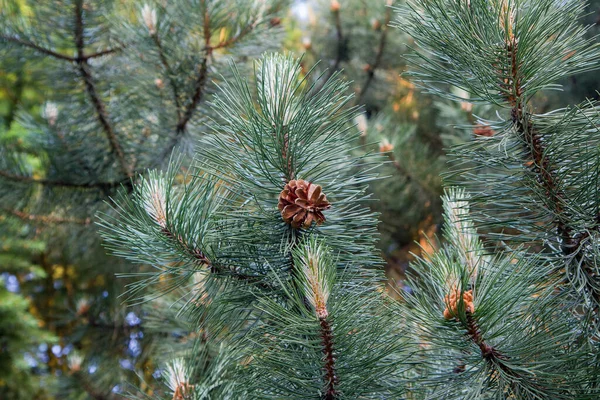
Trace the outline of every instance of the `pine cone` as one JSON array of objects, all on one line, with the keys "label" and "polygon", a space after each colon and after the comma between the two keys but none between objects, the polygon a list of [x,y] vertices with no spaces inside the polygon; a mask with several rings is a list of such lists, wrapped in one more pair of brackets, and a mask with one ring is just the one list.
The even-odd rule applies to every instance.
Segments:
[{"label": "pine cone", "polygon": [[286,185],[284,189],[280,194],[279,199],[278,208],[281,212],[283,220],[296,228],[302,227],[307,228],[311,226],[313,219],[319,225],[327,219],[325,217],[321,211],[331,208],[331,204],[327,200],[326,196],[322,191],[321,186],[313,184],[304,180],[291,180]]}]

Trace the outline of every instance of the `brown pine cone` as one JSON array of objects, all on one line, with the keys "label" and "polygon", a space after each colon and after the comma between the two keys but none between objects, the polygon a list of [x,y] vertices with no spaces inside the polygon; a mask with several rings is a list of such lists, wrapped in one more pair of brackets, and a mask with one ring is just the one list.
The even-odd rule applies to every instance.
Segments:
[{"label": "brown pine cone", "polygon": [[307,181],[299,179],[289,181],[285,186],[279,197],[278,209],[280,210],[283,220],[296,228],[302,227],[309,228],[314,220],[319,225],[327,219],[325,217],[321,211],[331,208],[331,204],[327,200],[326,196],[322,191],[321,186],[313,184]]}]

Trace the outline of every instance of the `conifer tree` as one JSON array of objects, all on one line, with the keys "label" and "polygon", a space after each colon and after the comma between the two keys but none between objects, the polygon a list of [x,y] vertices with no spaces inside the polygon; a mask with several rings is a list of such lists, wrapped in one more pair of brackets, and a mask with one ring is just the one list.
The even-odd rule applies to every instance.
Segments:
[{"label": "conifer tree", "polygon": [[[179,318],[191,318],[199,335],[196,345],[165,372],[172,398],[323,398],[398,398],[402,391],[401,377],[404,341],[397,324],[392,323],[385,296],[377,290],[380,262],[374,250],[376,218],[362,203],[366,195],[366,184],[374,177],[371,157],[349,155],[359,131],[351,124],[357,109],[343,107],[352,98],[344,93],[348,85],[339,82],[335,75],[324,83],[313,83],[301,75],[300,63],[288,56],[266,55],[256,64],[256,80],[246,80],[234,69],[235,79],[223,84],[212,106],[218,116],[213,125],[214,133],[205,137],[197,147],[196,163],[188,176],[176,181],[177,164],[166,174],[153,174],[134,188],[134,198],[117,201],[121,219],[106,219],[103,223],[107,245],[116,253],[137,262],[152,264],[156,269],[141,285],[156,283],[160,291],[187,286]],[[222,351],[215,355],[205,355],[206,341],[222,343]]]},{"label": "conifer tree", "polygon": [[412,280],[413,295],[405,295],[404,313],[412,322],[422,349],[423,366],[419,368],[424,396],[443,398],[589,399],[598,397],[598,300],[597,271],[600,242],[598,216],[600,206],[598,126],[598,105],[593,101],[543,114],[537,113],[532,99],[539,91],[558,89],[557,80],[597,68],[600,52],[595,40],[586,35],[588,29],[577,22],[587,4],[578,1],[530,0],[459,1],[441,0],[408,0],[396,25],[415,38],[416,50],[411,57],[414,68],[411,74],[426,90],[454,101],[469,101],[493,108],[492,119],[476,118],[467,130],[486,129],[488,133],[454,147],[450,155],[453,165],[447,180],[467,188],[448,191],[445,200],[447,245],[430,259],[423,259],[414,266],[420,275]]},{"label": "conifer tree", "polygon": [[387,262],[388,276],[392,279],[401,278],[411,252],[420,253],[420,248],[413,242],[424,238],[423,232],[434,233],[440,220],[441,204],[439,197],[442,193],[439,175],[444,169],[444,157],[443,146],[428,97],[420,94],[413,83],[401,76],[406,66],[403,58],[407,50],[404,44],[412,39],[406,35],[399,34],[390,25],[394,12],[392,6],[400,5],[400,1],[377,0],[373,1],[355,0],[317,0],[306,3],[306,18],[297,22],[301,29],[295,38],[295,48],[304,54],[302,62],[306,70],[314,67],[313,80],[322,74],[327,77],[339,70],[342,78],[352,82],[349,88],[355,95],[351,105],[360,105],[362,109],[355,122],[361,131],[357,152],[381,152],[388,160],[381,168],[381,174],[392,178],[371,183],[370,190],[378,200],[369,204],[372,209],[382,214],[379,230],[381,234],[379,245]]},{"label": "conifer tree", "polygon": [[[51,374],[61,374],[60,398],[118,398],[125,389],[122,383],[149,376],[156,371],[151,356],[155,338],[172,332],[144,330],[141,307],[125,307],[119,297],[130,280],[115,278],[115,272],[127,272],[132,267],[116,258],[108,259],[100,246],[94,220],[96,211],[107,209],[104,202],[119,192],[130,193],[132,182],[151,168],[164,168],[174,148],[182,155],[182,169],[188,166],[191,143],[204,133],[202,121],[209,117],[205,104],[212,96],[214,85],[229,70],[224,67],[230,59],[243,60],[279,44],[282,0],[259,0],[252,2],[209,0],[128,2],[75,0],[63,1],[35,1],[7,0],[0,4],[0,49],[3,72],[26,72],[44,99],[41,111],[23,102],[7,115],[6,128],[27,132],[17,139],[1,131],[0,153],[0,213],[18,218],[47,245],[42,264],[48,275],[44,285],[28,287],[34,294],[34,304],[49,328],[62,338],[56,355],[50,353]],[[11,267],[3,263],[2,271]]]}]

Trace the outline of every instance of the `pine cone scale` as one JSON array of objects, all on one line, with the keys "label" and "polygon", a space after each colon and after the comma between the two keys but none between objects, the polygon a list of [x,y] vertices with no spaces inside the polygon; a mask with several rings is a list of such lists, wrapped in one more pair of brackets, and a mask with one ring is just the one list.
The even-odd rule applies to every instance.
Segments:
[{"label": "pine cone scale", "polygon": [[288,182],[280,194],[279,198],[278,207],[285,222],[296,228],[302,227],[307,229],[311,226],[313,221],[319,224],[325,222],[325,217],[322,212],[331,207],[320,185],[316,185],[304,180],[292,180]]}]

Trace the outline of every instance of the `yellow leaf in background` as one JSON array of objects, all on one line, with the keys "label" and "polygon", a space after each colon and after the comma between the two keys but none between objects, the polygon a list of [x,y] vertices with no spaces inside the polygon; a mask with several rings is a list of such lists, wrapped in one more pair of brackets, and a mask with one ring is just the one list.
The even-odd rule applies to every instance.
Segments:
[{"label": "yellow leaf in background", "polygon": [[56,280],[56,279],[60,279],[64,276],[65,272],[65,268],[63,266],[59,265],[53,265],[52,268],[52,278]]},{"label": "yellow leaf in background", "polygon": [[96,285],[100,286],[104,286],[105,284],[105,280],[104,276],[100,275],[96,277],[95,281]]}]

